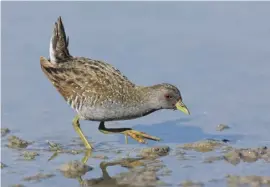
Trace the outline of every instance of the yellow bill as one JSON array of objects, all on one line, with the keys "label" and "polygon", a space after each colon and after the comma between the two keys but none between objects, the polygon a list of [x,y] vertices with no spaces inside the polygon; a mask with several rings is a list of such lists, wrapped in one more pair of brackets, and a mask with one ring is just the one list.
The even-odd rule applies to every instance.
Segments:
[{"label": "yellow bill", "polygon": [[179,100],[175,105],[177,109],[178,110],[179,110],[188,115],[190,115],[190,113],[188,109],[185,104],[181,101]]}]

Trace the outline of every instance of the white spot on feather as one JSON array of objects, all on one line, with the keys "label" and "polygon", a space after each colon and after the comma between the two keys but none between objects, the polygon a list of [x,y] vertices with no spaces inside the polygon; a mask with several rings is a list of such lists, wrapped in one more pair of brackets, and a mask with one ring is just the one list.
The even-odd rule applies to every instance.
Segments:
[{"label": "white spot on feather", "polygon": [[50,49],[49,47],[50,55],[50,60],[52,64],[56,64],[55,50],[53,48],[53,37],[52,35],[50,42]]}]

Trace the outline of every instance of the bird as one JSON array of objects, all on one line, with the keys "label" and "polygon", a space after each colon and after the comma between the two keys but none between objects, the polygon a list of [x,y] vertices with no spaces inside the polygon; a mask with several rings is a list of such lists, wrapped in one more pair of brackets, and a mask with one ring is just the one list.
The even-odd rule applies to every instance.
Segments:
[{"label": "bird", "polygon": [[85,57],[80,57],[72,56],[69,51],[69,37],[67,37],[61,16],[60,15],[54,25],[49,47],[49,59],[40,55],[40,61],[41,69],[49,80],[62,96],[69,105],[75,110],[76,114],[72,121],[73,126],[75,130],[80,137],[86,149],[91,150],[94,148],[88,141],[81,129],[80,120],[94,121],[99,122],[98,130],[104,134],[115,133],[124,134],[127,142],[128,136],[140,143],[146,143],[146,140],[160,141],[160,137],[152,136],[144,132],[137,131],[131,128],[107,128],[105,125],[106,122],[114,121],[129,120],[142,117],[163,109],[174,110],[178,110],[188,115],[191,113],[183,101],[180,90],[174,85],[167,83],[163,83],[147,86],[137,85],[131,81],[114,66],[106,62]]}]

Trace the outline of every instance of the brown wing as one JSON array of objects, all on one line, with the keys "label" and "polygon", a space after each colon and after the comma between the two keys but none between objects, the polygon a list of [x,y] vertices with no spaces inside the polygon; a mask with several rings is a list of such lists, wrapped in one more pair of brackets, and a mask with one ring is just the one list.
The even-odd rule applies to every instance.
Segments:
[{"label": "brown wing", "polygon": [[40,61],[42,70],[48,78],[61,94],[68,102],[76,100],[77,97],[80,97],[80,100],[88,99],[96,102],[104,100],[109,98],[112,99],[120,99],[123,94],[135,85],[131,82],[115,68],[109,64],[99,61],[97,61],[81,57],[79,58],[73,58],[69,61],[57,64],[53,64],[45,58],[41,56]]}]

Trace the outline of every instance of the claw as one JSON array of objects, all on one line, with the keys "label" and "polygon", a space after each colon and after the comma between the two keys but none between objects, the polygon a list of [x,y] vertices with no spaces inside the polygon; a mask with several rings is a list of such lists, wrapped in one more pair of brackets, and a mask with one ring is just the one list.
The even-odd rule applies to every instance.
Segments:
[{"label": "claw", "polygon": [[147,143],[145,139],[153,140],[156,141],[160,141],[160,138],[146,134],[146,133],[133,130],[129,130],[122,132],[127,136],[129,136],[140,143],[145,144]]}]

